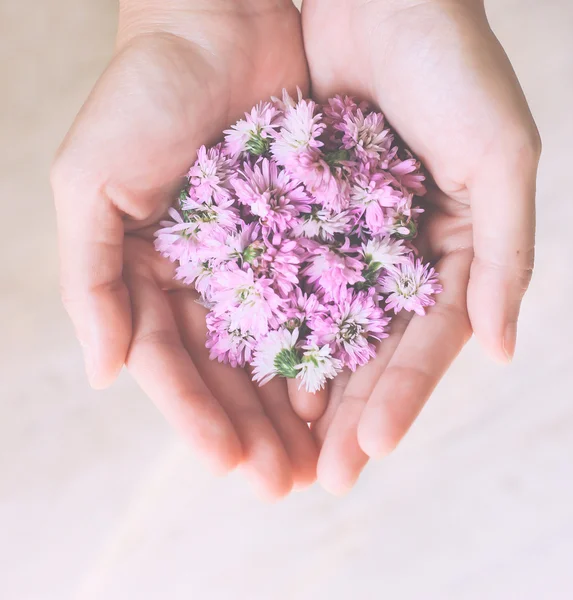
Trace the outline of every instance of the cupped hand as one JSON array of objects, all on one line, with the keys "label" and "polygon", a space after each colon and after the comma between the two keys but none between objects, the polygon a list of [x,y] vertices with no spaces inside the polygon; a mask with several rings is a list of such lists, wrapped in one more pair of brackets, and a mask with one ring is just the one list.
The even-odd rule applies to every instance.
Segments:
[{"label": "cupped hand", "polygon": [[427,258],[435,260],[444,290],[425,317],[395,318],[390,337],[381,344],[376,359],[350,375],[341,375],[331,388],[330,405],[314,430],[321,447],[317,478],[329,490],[341,494],[353,485],[369,457],[381,457],[393,449],[410,426],[446,370],[473,332],[491,356],[504,363],[513,357],[519,308],[533,267],[535,178],[540,149],[538,134],[512,67],[488,24],[481,0],[305,0],[303,7],[303,29],[313,94],[321,100],[335,93],[348,93],[373,101],[426,166],[433,180],[425,202],[426,214],[419,243]]},{"label": "cupped hand", "polygon": [[170,0],[122,4],[117,52],[84,105],[59,152],[53,168],[52,179],[58,219],[63,299],[84,350],[89,381],[98,388],[110,385],[124,364],[169,420],[218,471],[226,472],[241,463],[261,493],[274,498],[288,492],[292,486],[310,484],[315,478],[317,448],[307,426],[292,410],[285,382],[275,382],[259,389],[245,371],[209,361],[205,350],[205,317],[190,290],[178,289],[172,280],[171,266],[153,250],[152,233],[177,192],[199,146],[215,142],[225,128],[258,101],[287,88],[292,92],[298,87],[308,89],[299,13],[288,0],[199,0],[192,3]]}]

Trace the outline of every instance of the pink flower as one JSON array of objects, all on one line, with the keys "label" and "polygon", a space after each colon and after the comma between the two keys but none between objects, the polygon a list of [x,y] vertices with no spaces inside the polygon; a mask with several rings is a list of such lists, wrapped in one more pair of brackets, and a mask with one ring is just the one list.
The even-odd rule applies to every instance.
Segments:
[{"label": "pink flower", "polygon": [[308,266],[301,272],[307,279],[307,283],[317,285],[322,293],[329,299],[337,298],[346,289],[347,285],[353,285],[362,280],[362,262],[350,253],[354,252],[347,239],[344,244],[338,248],[317,244],[307,244],[310,250],[306,260]]},{"label": "pink flower", "polygon": [[189,195],[196,198],[201,203],[207,203],[216,202],[221,199],[225,200],[229,198],[231,189],[230,180],[235,170],[236,166],[235,161],[222,153],[222,144],[217,145],[208,149],[204,146],[199,147],[197,158],[194,165],[190,169],[188,173],[188,179],[190,184]]},{"label": "pink flower", "polygon": [[387,209],[384,219],[384,224],[380,231],[381,234],[388,234],[398,236],[404,239],[413,239],[417,234],[417,218],[424,210],[412,205],[412,200],[411,196],[403,196],[399,203],[394,207]]},{"label": "pink flower", "polygon": [[201,242],[205,239],[208,243],[215,238],[222,240],[226,239],[228,234],[236,231],[239,220],[238,211],[234,204],[232,197],[224,198],[220,197],[218,203],[209,204],[205,204],[198,202],[192,198],[188,197],[180,203],[185,221],[194,227],[197,239]]},{"label": "pink flower", "polygon": [[180,261],[182,263],[186,263],[192,260],[197,252],[199,243],[196,236],[198,225],[194,223],[185,222],[180,214],[174,208],[170,208],[168,212],[170,217],[174,220],[170,221],[165,220],[160,222],[161,228],[155,232],[155,247],[161,254],[172,262]]},{"label": "pink flower", "polygon": [[225,149],[230,155],[235,157],[247,152],[257,156],[266,153],[273,138],[274,129],[280,124],[280,116],[279,112],[275,106],[269,102],[261,102],[252,109],[250,113],[245,113],[245,119],[239,121],[229,129],[225,131]]},{"label": "pink flower", "polygon": [[420,196],[426,194],[426,189],[423,183],[426,177],[421,172],[420,163],[407,152],[408,158],[404,160],[396,158],[389,164],[389,171],[396,180],[399,185],[405,189],[408,193]]},{"label": "pink flower", "polygon": [[324,120],[328,126],[335,126],[340,125],[344,122],[346,118],[355,115],[359,109],[363,112],[368,112],[368,104],[365,102],[361,102],[359,106],[354,99],[348,96],[338,95],[329,99],[327,104],[323,107],[324,115]]},{"label": "pink flower", "polygon": [[263,384],[275,376],[294,378],[307,390],[314,393],[346,367],[354,370],[375,356],[374,342],[387,336],[386,330],[390,319],[384,309],[414,311],[422,315],[441,288],[433,268],[417,259],[417,250],[410,241],[417,235],[417,221],[423,207],[413,204],[413,197],[425,193],[422,167],[389,128],[380,112],[347,96],[336,96],[322,106],[303,98],[299,89],[296,99],[283,90],[282,98],[260,103],[225,132],[225,143],[200,149],[176,204],[156,233],[155,248],[176,265],[175,278],[196,289],[201,303],[209,309],[207,345],[211,358],[236,366],[253,366],[253,379]]},{"label": "pink flower", "polygon": [[385,208],[396,206],[401,201],[401,196],[387,181],[381,173],[377,173],[370,175],[364,173],[360,173],[355,176],[351,194],[351,207],[355,208],[359,216],[364,215],[366,224],[372,234],[380,233],[384,225]]},{"label": "pink flower", "polygon": [[226,313],[230,314],[230,325],[232,330],[239,330],[243,333],[249,333],[257,337],[266,334],[270,328],[276,328],[284,319],[283,306],[284,302],[272,288],[272,280],[264,278],[256,279],[251,268],[244,270],[236,269],[220,271],[214,274],[214,281],[212,290],[213,312],[215,316],[220,316]]},{"label": "pink flower", "polygon": [[316,197],[317,203],[326,209],[336,212],[340,212],[348,207],[350,187],[347,181],[345,169],[343,164],[329,164],[325,155],[317,147],[290,155],[286,161],[285,166],[286,170],[303,183],[311,194]]},{"label": "pink flower", "polygon": [[300,249],[296,240],[283,240],[274,244],[267,244],[264,248],[261,258],[259,271],[273,281],[275,289],[283,296],[288,295],[299,283],[299,279],[298,275],[301,261],[301,254]]},{"label": "pink flower", "polygon": [[413,311],[420,315],[425,315],[425,307],[433,305],[435,301],[432,296],[440,292],[442,288],[438,282],[435,270],[427,264],[423,264],[419,259],[414,261],[413,256],[409,261],[403,262],[390,269],[381,280],[380,288],[382,293],[387,294],[386,303],[386,308],[391,309],[396,313],[402,310]]},{"label": "pink flower", "polygon": [[230,364],[234,367],[242,367],[251,362],[256,343],[256,339],[252,334],[242,332],[240,328],[234,326],[231,321],[230,314],[226,313],[217,317],[212,313],[207,314],[207,322],[208,332],[206,346],[210,351],[210,359]]},{"label": "pink flower", "polygon": [[348,211],[336,212],[320,208],[320,205],[312,205],[310,213],[306,213],[299,218],[297,222],[293,227],[293,233],[294,237],[304,237],[318,239],[324,241],[332,241],[336,234],[343,234],[352,229],[353,218]]},{"label": "pink flower", "polygon": [[335,357],[339,359],[353,371],[359,366],[369,361],[375,354],[375,348],[370,340],[375,339],[379,340],[387,336],[385,329],[389,321],[375,301],[373,293],[347,291],[336,302],[328,306],[327,311],[324,315],[319,315],[311,321],[312,332],[317,341],[318,345],[329,344]]},{"label": "pink flower", "polygon": [[278,163],[283,166],[287,165],[293,156],[302,152],[321,147],[323,143],[318,139],[326,127],[321,121],[321,113],[316,114],[316,103],[311,100],[300,99],[295,105],[286,105],[284,115],[280,130],[275,135],[275,140],[271,146],[272,155]]},{"label": "pink flower", "polygon": [[324,313],[325,309],[320,303],[316,295],[303,293],[300,288],[296,288],[290,295],[288,299],[288,304],[285,311],[286,317],[286,326],[291,330],[295,328],[301,330],[305,327],[308,320],[316,317],[320,314]]},{"label": "pink flower", "polygon": [[276,163],[264,158],[252,167],[246,162],[241,177],[233,180],[233,186],[240,202],[248,206],[252,214],[258,216],[262,225],[276,232],[285,231],[295,220],[299,214],[310,211],[310,200],[303,187],[298,181],[291,179],[288,173],[283,170],[279,171]]},{"label": "pink flower", "polygon": [[370,159],[378,161],[382,159],[390,150],[393,141],[393,137],[389,130],[384,128],[384,119],[381,113],[373,112],[365,115],[360,108],[353,114],[346,114],[344,122],[337,126],[343,133],[343,146],[348,149],[354,149],[359,157],[368,160]]}]

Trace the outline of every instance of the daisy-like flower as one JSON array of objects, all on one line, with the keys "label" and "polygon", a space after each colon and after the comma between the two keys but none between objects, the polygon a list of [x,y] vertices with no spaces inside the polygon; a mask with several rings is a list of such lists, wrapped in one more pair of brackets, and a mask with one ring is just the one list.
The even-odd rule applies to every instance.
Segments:
[{"label": "daisy-like flower", "polygon": [[389,130],[384,128],[385,124],[382,114],[374,112],[365,115],[360,108],[355,113],[351,113],[346,115],[344,122],[337,126],[343,133],[343,146],[348,149],[354,149],[360,157],[367,160],[371,159],[378,160],[389,152],[392,144],[393,138]]},{"label": "daisy-like flower", "polygon": [[283,308],[284,302],[277,294],[272,287],[272,280],[265,278],[256,278],[251,268],[247,270],[236,269],[220,271],[215,274],[212,288],[213,312],[216,317],[226,313],[230,314],[230,323],[233,330],[238,329],[256,336],[266,335],[270,328],[276,328],[284,318]]},{"label": "daisy-like flower", "polygon": [[325,241],[330,241],[334,238],[335,234],[343,234],[350,228],[353,218],[346,210],[338,213],[325,209],[320,208],[320,205],[312,205],[310,213],[303,214],[298,220],[293,229],[293,233],[296,238],[301,236],[309,238],[313,238]]},{"label": "daisy-like flower", "polygon": [[334,127],[341,124],[345,121],[346,117],[355,114],[359,108],[364,112],[368,110],[368,104],[362,101],[359,106],[353,98],[346,96],[337,95],[328,100],[328,104],[325,105],[323,109],[324,115],[324,120],[327,125]]},{"label": "daisy-like flower", "polygon": [[382,268],[387,269],[406,260],[405,255],[408,251],[401,239],[394,239],[388,236],[376,236],[368,240],[362,247],[363,254],[366,264],[378,270]]},{"label": "daisy-like flower", "polygon": [[181,204],[182,211],[184,220],[191,225],[195,225],[196,236],[200,241],[205,240],[208,242],[215,238],[223,240],[231,233],[236,232],[239,219],[238,212],[232,197],[220,198],[218,203],[208,204],[201,203],[188,196]]},{"label": "daisy-like flower", "polygon": [[229,129],[225,131],[225,149],[230,155],[235,157],[245,153],[249,153],[255,156],[259,156],[266,153],[270,146],[275,128],[280,124],[280,114],[276,107],[270,102],[261,102],[252,109],[250,113],[245,113],[245,119],[240,120]]},{"label": "daisy-like flower", "polygon": [[321,121],[322,114],[316,112],[316,103],[311,100],[300,99],[294,106],[286,106],[280,130],[275,135],[275,140],[271,145],[271,151],[274,158],[280,165],[285,166],[292,160],[293,156],[305,151],[322,147],[323,143],[318,139],[325,129],[325,125]]},{"label": "daisy-like flower", "polygon": [[328,343],[319,348],[314,338],[310,337],[307,342],[302,348],[303,351],[301,361],[296,367],[298,371],[297,377],[300,381],[299,389],[304,386],[308,392],[314,393],[323,388],[326,383],[327,379],[332,379],[340,372],[343,366],[343,362],[331,356],[331,349]]},{"label": "daisy-like flower", "polygon": [[264,158],[252,167],[246,162],[242,176],[233,180],[233,186],[240,202],[248,206],[252,214],[258,216],[263,225],[276,232],[282,232],[294,222],[298,215],[310,211],[310,199],[300,182],[292,179],[287,172],[283,170],[279,171],[276,163]]},{"label": "daisy-like flower", "polygon": [[375,354],[375,348],[370,339],[379,340],[387,336],[385,329],[389,321],[382,310],[375,301],[373,293],[347,291],[338,300],[327,307],[327,313],[316,318],[311,322],[312,333],[316,338],[318,344],[329,344],[333,351],[333,355],[340,360],[353,371],[360,365],[366,364]]},{"label": "daisy-like flower", "polygon": [[319,106],[301,95],[293,98],[284,90],[282,98],[260,103],[224,133],[225,141],[210,148],[201,147],[176,204],[156,233],[155,246],[160,253],[175,264],[175,278],[197,290],[199,302],[209,309],[207,344],[211,358],[236,366],[254,365],[254,380],[264,383],[275,376],[297,378],[300,386],[314,393],[345,367],[354,370],[375,355],[375,341],[385,337],[390,314],[405,310],[423,314],[441,288],[433,268],[421,262],[411,241],[416,235],[420,206],[413,204],[413,197],[425,193],[422,167],[385,123],[382,114],[348,96],[338,96]]},{"label": "daisy-like flower", "polygon": [[307,265],[302,273],[307,279],[308,284],[316,285],[325,296],[330,299],[337,298],[349,285],[353,285],[363,280],[362,273],[362,263],[357,257],[350,255],[355,251],[350,247],[350,243],[347,239],[344,244],[337,248],[319,244],[306,244],[309,248],[309,254],[306,259]]},{"label": "daisy-like flower", "polygon": [[384,178],[380,173],[369,176],[363,173],[356,174],[350,195],[351,199],[351,207],[355,208],[360,216],[364,215],[367,226],[373,234],[379,233],[384,224],[385,208],[396,206],[401,201],[401,194],[394,189]]},{"label": "daisy-like flower", "polygon": [[307,321],[324,313],[325,309],[315,294],[307,294],[302,292],[300,288],[297,288],[289,295],[287,307],[285,311],[286,319],[285,326],[291,330],[296,329],[302,331],[306,326]]},{"label": "daisy-like flower", "polygon": [[213,274],[221,270],[226,269],[237,268],[236,263],[228,260],[221,260],[221,256],[217,255],[214,257],[206,257],[190,262],[182,264],[176,269],[175,279],[182,281],[185,285],[193,285],[200,296],[199,302],[205,307],[210,308],[213,306],[212,292],[214,283]]},{"label": "daisy-like flower", "polygon": [[172,262],[179,261],[182,265],[193,260],[197,251],[199,244],[196,234],[199,226],[195,223],[186,222],[177,210],[170,208],[168,212],[173,221],[164,220],[160,222],[161,228],[155,232],[155,247],[161,254]]},{"label": "daisy-like flower", "polygon": [[386,308],[392,310],[396,313],[401,310],[412,311],[420,315],[425,315],[425,308],[435,304],[434,295],[442,291],[442,286],[438,283],[436,271],[427,264],[423,264],[419,259],[414,260],[412,256],[408,261],[396,265],[382,278],[380,288],[382,293],[387,294],[386,303]]},{"label": "daisy-like flower", "polygon": [[277,240],[275,244],[268,243],[263,246],[263,252],[259,261],[253,264],[258,265],[257,271],[273,281],[275,287],[282,296],[287,296],[299,283],[299,279],[298,275],[301,261],[301,255],[297,240]]},{"label": "daisy-like flower", "polygon": [[236,161],[222,152],[222,144],[218,144],[208,149],[204,146],[199,147],[197,158],[187,175],[190,186],[188,194],[192,197],[196,197],[199,202],[204,203],[229,199],[231,188],[230,182],[236,168]]},{"label": "daisy-like flower", "polygon": [[234,367],[242,367],[251,362],[256,343],[256,339],[251,333],[245,333],[239,328],[233,325],[229,313],[215,317],[213,313],[207,314],[207,322],[208,332],[206,346],[209,350],[211,359],[230,364]]},{"label": "daisy-like flower", "polygon": [[350,200],[350,187],[347,180],[348,172],[344,159],[340,157],[340,153],[323,154],[319,148],[312,148],[291,155],[285,165],[285,169],[304,184],[309,192],[316,198],[316,204],[334,212],[339,212],[347,208]]},{"label": "daisy-like flower", "polygon": [[397,157],[389,163],[389,170],[392,176],[396,179],[397,183],[409,193],[420,196],[426,194],[426,189],[424,185],[425,177],[421,171],[421,164],[407,151],[407,157],[404,161]]},{"label": "daisy-like flower", "polygon": [[257,346],[252,363],[254,368],[253,373],[253,380],[259,382],[260,385],[264,385],[277,375],[288,378],[294,378],[298,375],[297,366],[300,361],[300,356],[295,346],[298,339],[298,329],[291,331],[285,328],[270,331],[266,336]]},{"label": "daisy-like flower", "polygon": [[388,234],[396,236],[406,240],[410,240],[417,236],[417,217],[423,212],[422,208],[412,205],[412,200],[411,196],[403,196],[398,205],[394,207],[387,209],[384,219],[384,223],[381,229],[380,233]]}]

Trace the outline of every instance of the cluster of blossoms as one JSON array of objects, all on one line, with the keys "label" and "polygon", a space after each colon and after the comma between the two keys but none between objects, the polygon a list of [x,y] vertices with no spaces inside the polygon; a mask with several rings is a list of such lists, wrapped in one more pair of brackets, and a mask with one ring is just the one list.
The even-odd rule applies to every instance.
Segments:
[{"label": "cluster of blossoms", "polygon": [[433,268],[419,259],[411,241],[417,233],[417,218],[421,210],[412,199],[425,193],[420,165],[400,144],[380,113],[348,97],[335,96],[322,106],[300,96],[295,101],[285,91],[282,98],[260,103],[225,133],[224,141],[210,148],[201,147],[175,208],[170,209],[171,221],[164,221],[156,234],[156,249],[178,265],[175,278],[195,287],[207,309],[208,346],[212,358],[236,366],[253,365],[253,379],[263,384],[276,375],[298,379],[310,393],[319,390],[344,367],[354,370],[375,356],[374,342],[386,337],[391,315],[403,310],[423,314],[441,288]]}]

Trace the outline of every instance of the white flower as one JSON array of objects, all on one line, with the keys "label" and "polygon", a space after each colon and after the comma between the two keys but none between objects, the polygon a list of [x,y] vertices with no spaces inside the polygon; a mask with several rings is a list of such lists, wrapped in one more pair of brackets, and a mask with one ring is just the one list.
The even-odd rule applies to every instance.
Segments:
[{"label": "white flower", "polygon": [[259,382],[260,385],[264,385],[276,375],[292,378],[297,376],[296,366],[299,362],[299,358],[295,346],[298,339],[298,329],[294,329],[292,332],[285,328],[270,331],[257,348],[255,354],[252,364],[254,368],[253,375],[253,380]]},{"label": "white flower", "polygon": [[303,347],[304,351],[301,363],[296,367],[298,371],[297,377],[300,381],[299,389],[303,384],[308,392],[314,393],[323,388],[327,379],[332,379],[339,373],[343,366],[341,361],[331,356],[331,350],[329,346],[325,345],[320,348],[312,339],[308,344]]},{"label": "white flower", "polygon": [[376,236],[371,239],[365,244],[363,244],[363,252],[365,260],[370,264],[376,263],[376,269],[384,268],[386,269],[396,264],[404,262],[404,255],[409,251],[404,246],[403,241],[399,239],[394,239],[389,236]]},{"label": "white flower", "polygon": [[344,140],[348,147],[354,147],[357,153],[376,159],[389,150],[392,142],[392,138],[388,129],[384,129],[384,117],[379,113],[371,113],[365,116],[361,110],[357,110],[357,112],[346,117],[345,123],[346,131],[344,136]]},{"label": "white flower", "polygon": [[279,114],[276,108],[269,102],[261,102],[252,109],[250,113],[245,113],[246,118],[239,121],[229,129],[224,131],[227,149],[232,156],[237,156],[244,152],[250,152],[256,155],[264,154],[268,148],[274,129],[278,124],[278,120]]},{"label": "white flower", "polygon": [[325,240],[331,240],[335,233],[344,233],[348,228],[350,222],[350,218],[346,210],[337,214],[325,209],[314,210],[310,213],[303,215],[293,227],[293,233],[295,237],[301,236],[311,238],[319,238]]},{"label": "white flower", "polygon": [[286,107],[280,131],[271,147],[272,154],[280,165],[284,165],[292,155],[300,151],[323,146],[318,139],[325,127],[321,122],[321,113],[315,115],[316,103],[311,100],[300,100],[296,105]]}]

